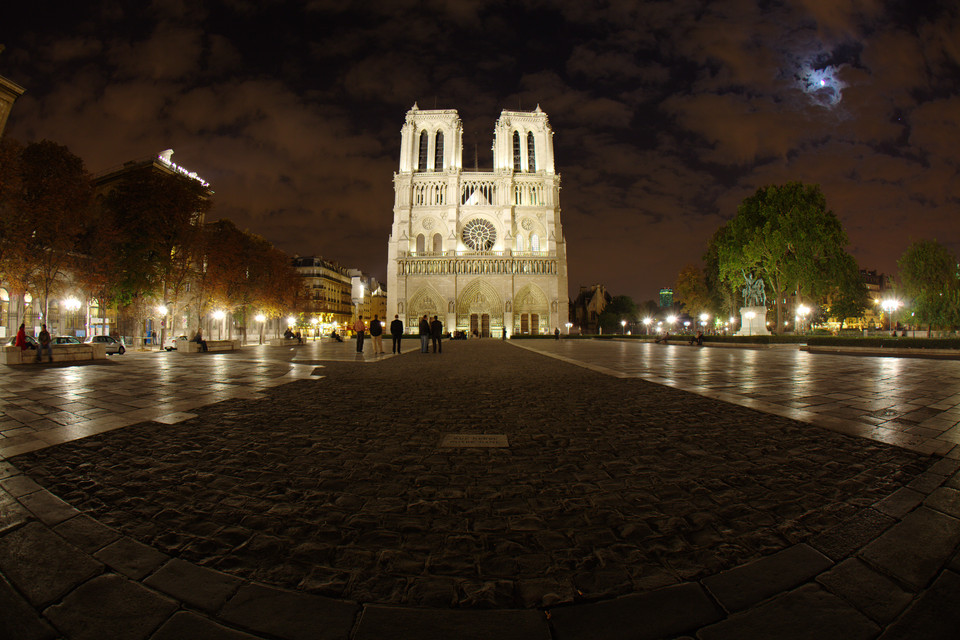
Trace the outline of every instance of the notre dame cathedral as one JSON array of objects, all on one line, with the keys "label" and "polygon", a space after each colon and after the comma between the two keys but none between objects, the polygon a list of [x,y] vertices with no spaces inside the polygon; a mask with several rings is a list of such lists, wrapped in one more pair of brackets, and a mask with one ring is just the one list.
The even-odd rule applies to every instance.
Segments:
[{"label": "notre dame cathedral", "polygon": [[456,110],[421,110],[415,105],[408,111],[401,135],[399,171],[394,176],[395,193],[394,214],[388,253],[388,318],[398,313],[408,329],[416,331],[418,317],[438,315],[448,331],[460,330],[485,336],[552,333],[557,329],[563,330],[568,318],[566,249],[560,218],[559,195],[560,178],[554,168],[552,131],[545,112],[503,111],[494,126],[493,171],[464,171],[462,159],[462,125]]}]

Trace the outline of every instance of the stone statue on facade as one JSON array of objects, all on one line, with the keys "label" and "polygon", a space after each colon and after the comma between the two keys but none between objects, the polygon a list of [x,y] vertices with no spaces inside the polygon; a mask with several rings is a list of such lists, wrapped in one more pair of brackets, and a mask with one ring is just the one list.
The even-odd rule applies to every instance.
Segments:
[{"label": "stone statue on facade", "polygon": [[766,306],[766,299],[764,281],[760,278],[756,278],[753,274],[742,271],[745,281],[745,285],[742,291],[745,306],[750,307]]}]

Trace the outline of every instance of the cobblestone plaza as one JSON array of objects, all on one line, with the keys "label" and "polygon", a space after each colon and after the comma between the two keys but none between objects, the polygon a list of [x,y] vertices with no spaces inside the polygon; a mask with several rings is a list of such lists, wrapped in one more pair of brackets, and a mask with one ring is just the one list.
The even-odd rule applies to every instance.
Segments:
[{"label": "cobblestone plaza", "polygon": [[83,366],[25,365],[5,369],[0,446],[0,605],[6,611],[0,637],[533,638],[952,637],[958,624],[960,513],[958,437],[960,376],[956,361],[819,355],[789,349],[743,350],[607,341],[473,341],[449,343],[439,355],[408,352],[396,357],[354,356],[354,345],[317,342],[293,348],[251,347],[225,354],[141,353]]}]

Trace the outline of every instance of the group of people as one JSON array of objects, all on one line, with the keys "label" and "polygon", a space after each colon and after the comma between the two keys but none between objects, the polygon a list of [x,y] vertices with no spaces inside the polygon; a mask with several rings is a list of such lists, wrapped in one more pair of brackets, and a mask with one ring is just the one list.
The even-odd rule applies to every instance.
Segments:
[{"label": "group of people", "polygon": [[426,313],[420,320],[418,329],[421,343],[421,353],[428,353],[428,346],[432,340],[433,353],[442,353],[442,341],[443,325],[436,314],[430,322]]},{"label": "group of people", "polygon": [[283,334],[285,339],[296,339],[298,342],[298,344],[303,344],[302,333],[298,330],[294,333],[289,326]]},{"label": "group of people", "polygon": [[[41,325],[41,330],[37,337],[38,347],[35,362],[42,362],[42,355],[45,350],[51,363],[53,360],[52,355],[52,338],[45,323]],[[21,351],[26,350],[29,346],[26,337],[25,323],[21,323],[15,338],[14,346],[20,347]]]}]

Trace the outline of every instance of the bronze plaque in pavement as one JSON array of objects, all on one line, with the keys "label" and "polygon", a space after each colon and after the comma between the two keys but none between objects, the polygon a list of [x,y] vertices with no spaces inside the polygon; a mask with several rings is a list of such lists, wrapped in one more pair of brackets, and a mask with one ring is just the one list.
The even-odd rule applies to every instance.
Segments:
[{"label": "bronze plaque in pavement", "polygon": [[440,444],[440,448],[467,447],[484,447],[488,448],[509,446],[507,436],[503,434],[446,434]]}]

